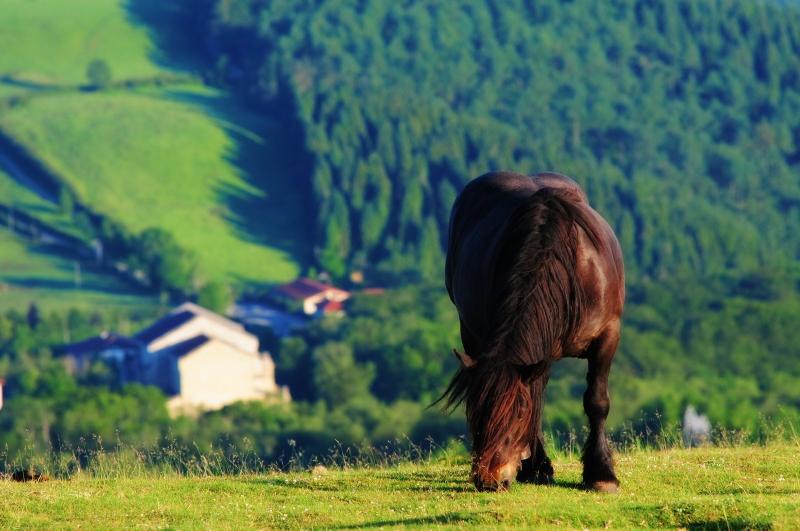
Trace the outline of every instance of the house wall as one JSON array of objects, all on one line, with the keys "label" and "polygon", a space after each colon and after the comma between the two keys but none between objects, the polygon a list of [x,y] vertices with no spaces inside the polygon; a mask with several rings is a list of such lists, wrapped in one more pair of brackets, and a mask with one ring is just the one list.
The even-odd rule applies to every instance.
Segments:
[{"label": "house wall", "polygon": [[170,409],[174,412],[218,409],[236,401],[264,399],[265,395],[279,392],[274,380],[274,365],[270,357],[266,359],[261,355],[242,352],[234,347],[223,342],[213,339],[191,353],[179,358],[177,365],[180,383],[180,394],[168,402]]},{"label": "house wall", "polygon": [[258,339],[253,335],[243,330],[238,330],[216,320],[197,315],[194,318],[168,333],[158,338],[148,345],[149,350],[154,352],[200,335],[205,335],[212,338],[221,338],[245,352],[258,353]]}]

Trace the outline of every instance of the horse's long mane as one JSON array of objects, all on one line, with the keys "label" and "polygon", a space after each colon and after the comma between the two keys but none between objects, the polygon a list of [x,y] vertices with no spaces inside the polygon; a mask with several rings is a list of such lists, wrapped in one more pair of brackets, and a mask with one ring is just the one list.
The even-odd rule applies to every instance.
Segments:
[{"label": "horse's long mane", "polygon": [[552,358],[559,356],[564,345],[574,334],[584,312],[584,297],[576,275],[578,227],[582,227],[596,248],[600,246],[600,238],[570,192],[546,187],[533,194],[512,213],[502,238],[495,264],[491,291],[494,295],[491,311],[494,316],[490,328],[490,337],[482,338],[483,352],[467,352],[478,363],[473,367],[459,369],[441,399],[446,399],[446,408],[452,408],[466,401],[467,418],[474,434],[481,434],[474,443],[480,446],[480,453],[490,458],[505,437],[527,433],[538,424],[538,419],[531,418],[540,410],[534,405],[540,400],[544,388],[538,377],[547,371]]}]

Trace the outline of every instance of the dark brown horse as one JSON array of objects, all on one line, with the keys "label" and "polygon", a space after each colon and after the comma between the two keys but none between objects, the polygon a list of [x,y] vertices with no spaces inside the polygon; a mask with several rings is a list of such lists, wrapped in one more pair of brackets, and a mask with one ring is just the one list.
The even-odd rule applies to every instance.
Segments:
[{"label": "dark brown horse", "polygon": [[581,188],[569,178],[552,172],[529,176],[500,171],[481,176],[468,184],[459,196],[451,212],[446,270],[446,288],[459,313],[464,353],[456,352],[462,364],[444,395],[449,407],[464,402],[473,442],[472,479],[479,490],[507,489],[513,480],[546,483],[553,481],[553,469],[543,447],[541,423],[543,399],[551,364],[565,356],[588,359],[587,387],[583,402],[591,429],[583,451],[584,485],[599,491],[616,491],[618,484],[603,427],[609,411],[608,376],[620,335],[620,320],[624,299],[624,276],[621,249],[612,229],[589,204]]}]

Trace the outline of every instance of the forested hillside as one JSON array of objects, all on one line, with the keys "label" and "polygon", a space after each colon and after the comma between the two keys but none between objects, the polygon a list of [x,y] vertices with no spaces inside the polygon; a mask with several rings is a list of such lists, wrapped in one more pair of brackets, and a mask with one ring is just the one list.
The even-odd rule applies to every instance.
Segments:
[{"label": "forested hillside", "polygon": [[265,101],[282,98],[295,103],[314,162],[313,187],[319,207],[317,233],[321,263],[334,272],[376,261],[393,270],[412,268],[430,276],[438,270],[450,204],[464,182],[490,169],[506,168],[528,173],[551,168],[574,176],[586,189],[592,201],[619,232],[632,280],[784,270],[797,258],[800,242],[800,179],[800,7],[783,3],[742,1],[571,1],[346,2],[219,0],[210,23],[219,51],[218,61],[245,89]]},{"label": "forested hillside", "polygon": [[[755,426],[760,414],[777,415],[800,408],[800,370],[793,321],[798,313],[800,218],[800,7],[789,3],[736,1],[535,1],[371,2],[219,0],[211,3],[208,26],[217,67],[225,81],[263,104],[293,106],[305,130],[306,149],[313,159],[313,188],[318,207],[316,240],[320,265],[340,276],[351,267],[391,273],[412,272],[439,285],[449,206],[464,183],[485,171],[502,168],[530,173],[550,168],[575,177],[620,236],[627,264],[629,300],[620,352],[612,377],[616,397],[611,419],[677,419],[686,403],[700,404],[717,421],[729,426]],[[374,335],[379,347],[365,347],[352,326],[311,341],[353,344],[357,361],[376,366],[375,392],[394,379],[381,352],[395,351],[397,364],[416,374],[414,382],[433,382],[423,390],[395,390],[386,396],[429,396],[442,386],[446,352],[422,353],[435,361],[415,365],[413,349],[393,349],[389,333]],[[563,363],[550,383],[550,423],[563,428],[581,421],[582,364]],[[314,367],[312,352],[306,352],[307,368]]]}]

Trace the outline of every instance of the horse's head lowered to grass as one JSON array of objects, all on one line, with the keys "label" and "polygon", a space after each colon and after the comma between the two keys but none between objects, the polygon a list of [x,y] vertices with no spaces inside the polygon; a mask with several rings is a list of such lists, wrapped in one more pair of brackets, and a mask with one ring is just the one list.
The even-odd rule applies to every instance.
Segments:
[{"label": "horse's head lowered to grass", "polygon": [[496,365],[489,361],[478,362],[464,353],[455,351],[462,365],[447,392],[448,402],[451,406],[461,401],[465,403],[468,423],[473,443],[473,457],[471,478],[478,490],[503,490],[508,488],[517,475],[523,461],[531,456],[530,436],[534,422],[536,405],[542,398],[538,392],[543,386],[533,385],[535,378],[540,377],[545,368],[545,363],[530,365],[518,365],[507,363]]}]

